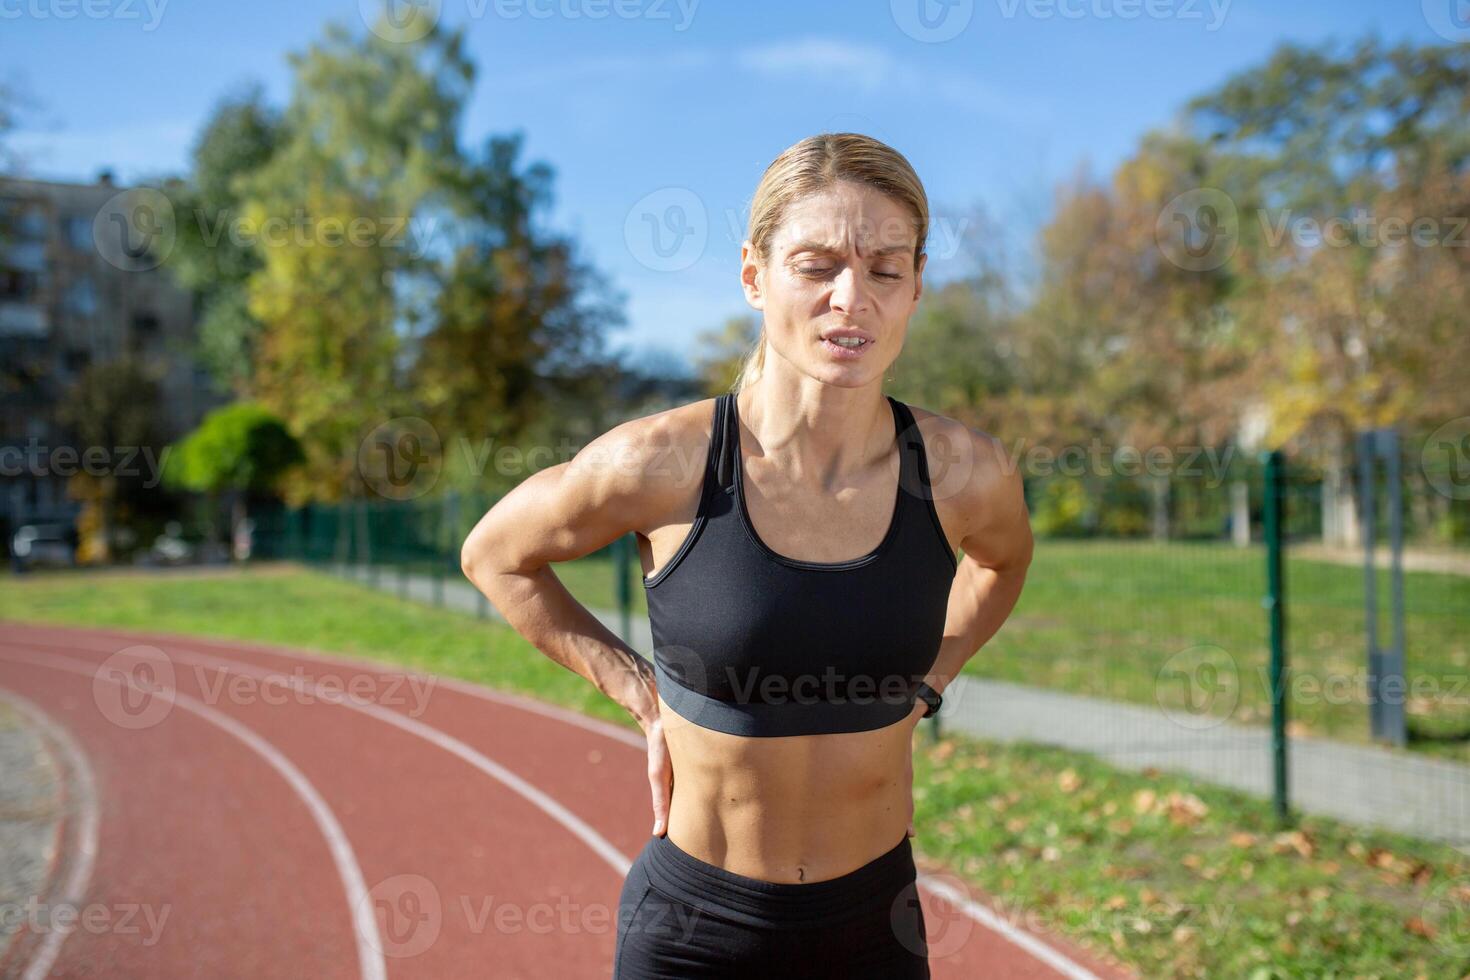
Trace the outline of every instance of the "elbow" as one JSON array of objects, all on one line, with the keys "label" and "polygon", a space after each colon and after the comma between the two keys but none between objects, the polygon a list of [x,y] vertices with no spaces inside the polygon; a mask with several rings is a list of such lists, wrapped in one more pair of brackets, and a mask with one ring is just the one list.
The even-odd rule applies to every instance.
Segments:
[{"label": "elbow", "polygon": [[475,573],[480,567],[482,555],[477,537],[472,533],[465,540],[462,544],[460,552],[460,565],[462,572],[469,581],[475,582]]}]

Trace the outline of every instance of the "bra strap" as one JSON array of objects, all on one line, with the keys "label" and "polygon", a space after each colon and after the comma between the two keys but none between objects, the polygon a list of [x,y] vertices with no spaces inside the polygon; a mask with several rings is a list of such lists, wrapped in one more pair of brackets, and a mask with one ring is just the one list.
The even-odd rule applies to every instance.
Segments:
[{"label": "bra strap", "polygon": [[724,492],[733,486],[734,472],[732,464],[736,443],[732,434],[734,424],[734,410],[731,403],[735,396],[735,392],[725,392],[717,397],[714,423],[712,429],[713,444],[711,450],[715,463],[715,473],[716,487]]},{"label": "bra strap", "polygon": [[[923,448],[920,434],[912,414],[904,403],[890,396],[886,396],[892,406],[898,433],[901,455],[900,487],[911,494],[919,487],[924,468],[920,464]],[[927,481],[922,485],[927,486]]]}]

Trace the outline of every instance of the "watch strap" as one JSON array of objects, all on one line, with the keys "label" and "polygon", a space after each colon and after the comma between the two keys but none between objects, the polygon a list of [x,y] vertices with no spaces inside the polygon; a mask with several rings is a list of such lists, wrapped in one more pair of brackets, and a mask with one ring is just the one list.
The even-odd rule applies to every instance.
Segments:
[{"label": "watch strap", "polygon": [[942,695],[926,683],[920,681],[916,690],[918,698],[926,702],[927,709],[923,717],[927,718],[938,712],[942,704]]}]

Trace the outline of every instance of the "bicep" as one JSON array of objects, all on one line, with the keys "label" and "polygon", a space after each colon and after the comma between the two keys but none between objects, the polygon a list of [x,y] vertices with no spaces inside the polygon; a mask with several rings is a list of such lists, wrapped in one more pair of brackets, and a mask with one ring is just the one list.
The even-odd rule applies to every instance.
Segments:
[{"label": "bicep", "polygon": [[1002,448],[993,438],[982,433],[974,433],[977,464],[967,500],[968,527],[960,543],[963,553],[985,567],[997,570],[1023,570],[1029,565],[1033,550],[1033,540],[1019,468],[1009,463]]}]

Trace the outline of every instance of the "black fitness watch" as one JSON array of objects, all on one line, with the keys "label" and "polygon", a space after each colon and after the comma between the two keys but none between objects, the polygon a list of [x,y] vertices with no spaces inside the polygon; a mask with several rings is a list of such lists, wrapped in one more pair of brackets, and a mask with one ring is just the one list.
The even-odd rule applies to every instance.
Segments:
[{"label": "black fitness watch", "polygon": [[942,705],[942,695],[926,683],[920,682],[917,687],[917,696],[927,704],[927,711],[920,717],[927,718],[937,713]]}]

